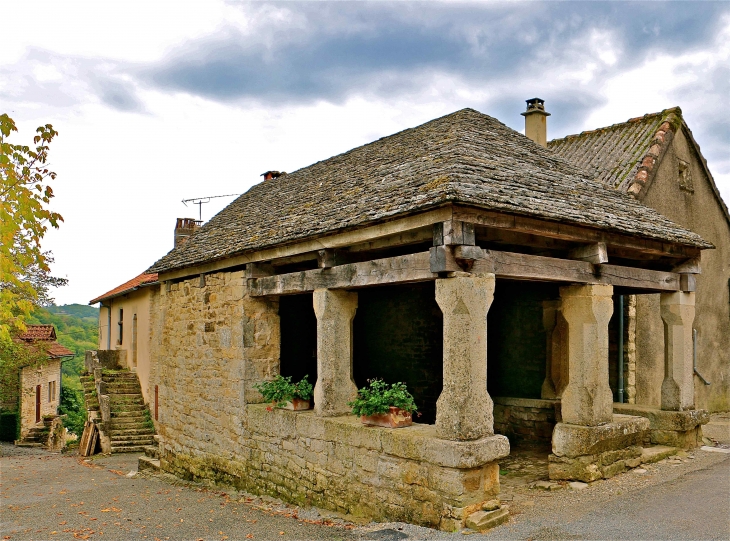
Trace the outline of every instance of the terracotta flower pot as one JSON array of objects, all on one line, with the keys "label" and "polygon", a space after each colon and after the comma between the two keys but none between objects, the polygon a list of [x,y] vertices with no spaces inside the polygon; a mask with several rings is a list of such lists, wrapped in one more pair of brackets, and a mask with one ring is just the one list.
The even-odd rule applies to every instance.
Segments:
[{"label": "terracotta flower pot", "polygon": [[294,398],[290,401],[287,401],[284,406],[281,406],[280,409],[285,409],[295,411],[299,411],[306,410],[310,409],[311,405],[309,400],[303,400],[298,398]]},{"label": "terracotta flower pot", "polygon": [[391,406],[389,413],[380,414],[376,414],[368,416],[361,416],[361,423],[368,425],[390,428],[398,428],[412,425],[412,413],[404,411],[399,408]]}]

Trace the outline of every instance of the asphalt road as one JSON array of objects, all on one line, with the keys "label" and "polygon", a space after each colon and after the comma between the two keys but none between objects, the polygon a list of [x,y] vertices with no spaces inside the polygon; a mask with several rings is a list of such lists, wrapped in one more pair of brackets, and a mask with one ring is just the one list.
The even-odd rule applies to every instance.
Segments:
[{"label": "asphalt road", "polygon": [[[217,488],[186,485],[166,479],[126,475],[136,469],[136,455],[116,455],[85,462],[77,457],[20,449],[3,444],[0,462],[0,539],[183,540],[296,540],[300,539],[351,540],[448,540],[465,539],[464,533],[449,534],[398,523],[357,525],[320,515],[316,510],[302,509]],[[688,458],[647,466],[644,473],[632,472],[590,485],[581,492],[565,489],[549,492],[527,488],[512,495],[510,523],[483,534],[474,533],[465,538],[470,540],[517,539],[540,541],[564,539],[730,540],[730,454],[697,451]]]}]

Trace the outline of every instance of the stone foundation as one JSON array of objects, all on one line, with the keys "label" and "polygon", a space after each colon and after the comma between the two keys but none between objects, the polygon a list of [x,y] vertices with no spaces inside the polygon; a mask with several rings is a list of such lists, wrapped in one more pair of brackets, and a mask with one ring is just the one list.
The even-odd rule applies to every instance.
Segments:
[{"label": "stone foundation", "polygon": [[462,527],[466,518],[499,493],[499,471],[497,460],[509,454],[509,442],[504,436],[494,435],[471,441],[449,441],[436,438],[436,426],[415,424],[409,428],[389,429],[363,426],[354,416],[322,418],[311,412],[295,412],[284,410],[267,411],[266,405],[247,405],[241,447],[231,453],[193,453],[173,444],[164,444],[161,459],[162,469],[187,479],[208,479],[259,494],[266,494],[301,505],[315,505],[342,513],[379,521],[401,521],[448,530]]},{"label": "stone foundation", "polygon": [[709,413],[705,410],[667,411],[649,407],[632,404],[614,404],[614,412],[626,415],[640,416],[648,419],[650,426],[647,440],[653,444],[664,445],[686,449],[691,449],[702,445],[702,425],[708,423],[710,419]]},{"label": "stone foundation", "polygon": [[603,478],[610,478],[631,468],[637,467],[641,462],[642,446],[630,446],[626,448],[591,455],[584,455],[573,458],[567,457],[560,457],[553,454],[549,455],[548,471],[550,479],[557,480],[576,480],[586,482],[591,482]]},{"label": "stone foundation", "polygon": [[586,426],[557,423],[553,436],[552,453],[549,458],[548,472],[550,479],[561,480],[574,480],[589,482],[602,478],[611,477],[629,468],[638,466],[640,462],[641,444],[649,428],[649,422],[646,418],[624,415],[613,415],[613,421],[599,426]]},{"label": "stone foundation", "polygon": [[501,397],[494,397],[494,422],[495,432],[506,435],[513,442],[550,442],[555,424],[560,421],[560,401],[556,400]]}]

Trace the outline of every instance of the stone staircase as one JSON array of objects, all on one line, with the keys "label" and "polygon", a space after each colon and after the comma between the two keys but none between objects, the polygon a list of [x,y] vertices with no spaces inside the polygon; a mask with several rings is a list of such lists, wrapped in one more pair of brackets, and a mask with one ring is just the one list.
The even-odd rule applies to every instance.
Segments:
[{"label": "stone staircase", "polygon": [[[111,453],[130,452],[145,452],[145,447],[154,444],[154,428],[149,411],[144,402],[139,382],[135,373],[124,370],[103,370],[102,376],[105,392],[109,397],[110,409],[109,435],[111,442]],[[93,376],[83,376],[82,381],[84,388],[87,410],[99,409],[99,402]]]},{"label": "stone staircase", "polygon": [[[138,471],[160,472],[159,446],[159,442],[155,441],[154,445],[145,447],[145,454],[138,459]],[[156,440],[160,436],[155,436],[155,440]]]},{"label": "stone staircase", "polygon": [[50,433],[49,427],[43,422],[41,422],[32,427],[23,439],[16,441],[14,445],[21,447],[45,447],[47,446]]}]

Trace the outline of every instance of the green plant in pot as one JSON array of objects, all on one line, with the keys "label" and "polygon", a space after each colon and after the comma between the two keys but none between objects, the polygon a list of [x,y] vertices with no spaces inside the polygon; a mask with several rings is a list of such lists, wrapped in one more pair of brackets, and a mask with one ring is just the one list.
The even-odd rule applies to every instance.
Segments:
[{"label": "green plant in pot", "polygon": [[263,397],[265,401],[270,402],[277,408],[286,409],[297,411],[310,409],[311,405],[310,401],[313,394],[313,388],[308,379],[308,375],[305,375],[303,379],[297,383],[292,383],[291,377],[284,377],[278,374],[272,381],[265,381],[254,385],[255,389],[259,391]]},{"label": "green plant in pot", "polygon": [[358,390],[358,397],[348,404],[352,409],[353,415],[360,416],[362,424],[393,428],[397,428],[411,425],[413,412],[418,414],[416,405],[412,395],[408,391],[405,384],[401,382],[389,384],[380,379],[370,379],[367,386]]}]

